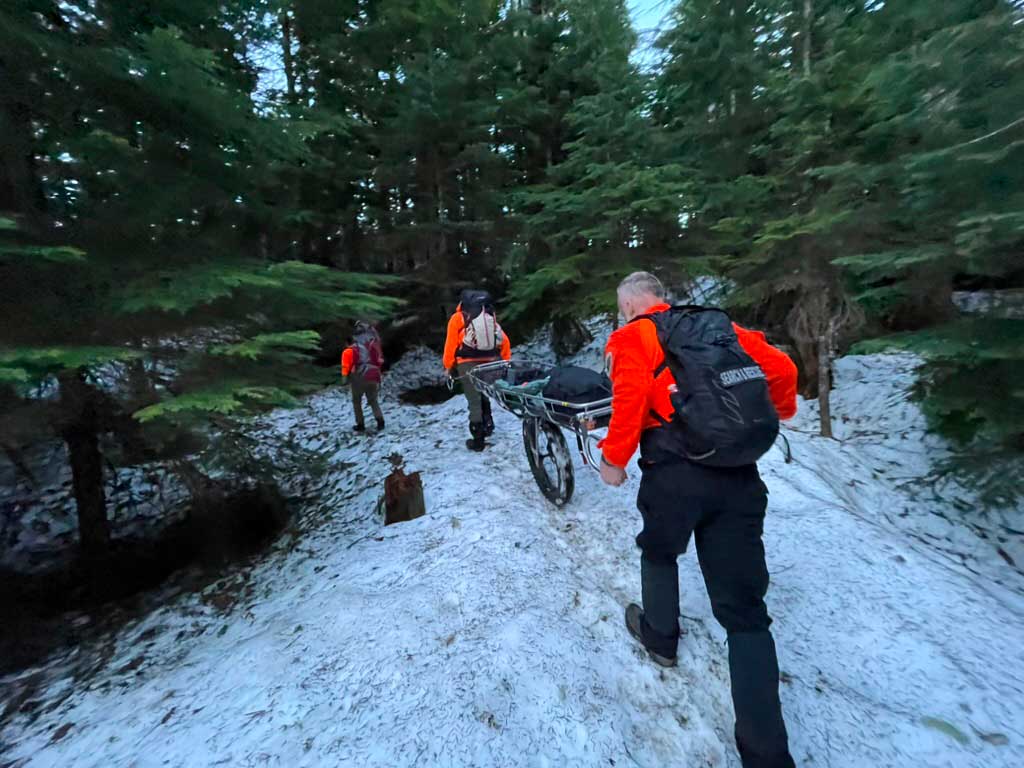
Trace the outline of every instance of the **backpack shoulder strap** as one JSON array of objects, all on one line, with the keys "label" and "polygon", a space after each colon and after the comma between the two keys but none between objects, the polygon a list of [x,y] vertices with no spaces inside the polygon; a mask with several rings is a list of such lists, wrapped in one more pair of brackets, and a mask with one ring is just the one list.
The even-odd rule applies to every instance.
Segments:
[{"label": "backpack shoulder strap", "polygon": [[686,304],[682,305],[674,305],[663,311],[658,313],[650,313],[639,315],[633,318],[630,323],[645,319],[653,321],[655,314],[674,313],[694,314],[707,311],[720,312],[726,315],[725,311],[714,307],[706,307],[699,305]]}]

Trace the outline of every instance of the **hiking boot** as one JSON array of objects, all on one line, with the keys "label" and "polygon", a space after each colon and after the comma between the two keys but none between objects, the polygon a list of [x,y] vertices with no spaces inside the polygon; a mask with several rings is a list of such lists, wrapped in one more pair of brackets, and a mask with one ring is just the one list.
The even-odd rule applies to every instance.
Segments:
[{"label": "hiking boot", "polygon": [[677,656],[668,657],[657,653],[646,646],[643,637],[644,615],[640,606],[636,604],[630,604],[626,607],[625,614],[625,623],[630,635],[644,646],[652,660],[659,665],[663,667],[675,667],[677,663]]},{"label": "hiking boot", "polygon": [[353,431],[357,433],[364,433],[365,431],[365,425],[361,424],[357,424],[353,426]]},{"label": "hiking boot", "polygon": [[470,430],[472,437],[466,441],[467,448],[478,453],[484,451],[486,447],[485,438],[485,429],[483,423],[470,423]]},{"label": "hiking boot", "polygon": [[379,432],[384,430],[385,428],[385,421],[382,419],[378,420],[377,421],[377,431]]}]

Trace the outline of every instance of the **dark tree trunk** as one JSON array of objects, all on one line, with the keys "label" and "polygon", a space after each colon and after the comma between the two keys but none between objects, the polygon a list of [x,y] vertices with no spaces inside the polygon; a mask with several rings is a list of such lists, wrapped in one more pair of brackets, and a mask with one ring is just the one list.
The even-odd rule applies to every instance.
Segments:
[{"label": "dark tree trunk", "polygon": [[65,439],[68,445],[78,517],[80,545],[84,556],[88,559],[96,559],[106,554],[110,541],[109,525],[106,517],[105,494],[103,483],[102,455],[99,449],[97,433],[84,425],[77,425],[65,431]]},{"label": "dark tree trunk", "polygon": [[61,403],[66,419],[62,434],[68,448],[78,518],[80,547],[85,560],[101,559],[109,551],[110,537],[109,524],[107,519],[103,472],[103,456],[99,447],[99,419],[95,392],[83,380],[80,373],[75,372],[61,376]]},{"label": "dark tree trunk", "polygon": [[823,437],[833,438],[830,401],[831,383],[831,354],[832,344],[827,336],[823,335],[818,338],[818,394],[820,421],[820,432]]},{"label": "dark tree trunk", "polygon": [[[45,210],[45,201],[37,176],[33,151],[31,118],[28,106],[15,102],[0,101],[0,213],[24,214],[34,219]],[[6,62],[0,62],[0,83],[9,75]]]},{"label": "dark tree trunk", "polygon": [[552,321],[552,345],[558,359],[564,359],[579,352],[584,346],[592,340],[592,336],[586,326],[577,319],[559,315]]},{"label": "dark tree trunk", "polygon": [[813,4],[812,0],[804,0],[803,5],[803,27],[802,34],[803,38],[802,53],[802,59],[803,73],[805,77],[810,77],[811,73],[812,37],[813,18],[814,14]]},{"label": "dark tree trunk", "polygon": [[292,21],[287,11],[283,11],[280,16],[280,20],[282,32],[282,49],[287,99],[289,104],[293,105],[297,103],[296,78],[295,65],[293,49],[293,36]]}]

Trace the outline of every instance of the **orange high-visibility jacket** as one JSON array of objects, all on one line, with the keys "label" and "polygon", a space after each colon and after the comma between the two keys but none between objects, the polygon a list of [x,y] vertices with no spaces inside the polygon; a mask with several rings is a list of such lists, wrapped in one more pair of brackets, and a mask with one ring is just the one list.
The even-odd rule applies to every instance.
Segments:
[{"label": "orange high-visibility jacket", "polygon": [[[670,388],[676,382],[666,366],[655,379],[654,372],[665,361],[654,323],[641,321],[627,324],[613,333],[605,347],[613,386],[613,412],[607,435],[599,445],[607,462],[618,467],[625,467],[638,448],[642,431],[662,427],[662,422],[655,418],[652,411],[667,421],[675,413],[670,398]],[[733,323],[740,344],[765,373],[770,395],[781,420],[792,418],[796,412],[797,370],[795,364],[785,353],[768,344],[763,333],[746,329]],[[660,303],[641,314],[651,314],[671,309],[668,304]]]},{"label": "orange high-visibility jacket", "polygon": [[[447,334],[443,357],[444,369],[449,370],[455,366],[464,362],[492,362],[498,359],[499,352],[492,358],[462,358],[458,356],[458,350],[462,345],[465,333],[465,323],[460,304],[456,309],[455,313],[450,317],[447,328]],[[511,356],[511,344],[507,333],[502,328],[502,346],[500,352],[500,359],[509,360]]]}]

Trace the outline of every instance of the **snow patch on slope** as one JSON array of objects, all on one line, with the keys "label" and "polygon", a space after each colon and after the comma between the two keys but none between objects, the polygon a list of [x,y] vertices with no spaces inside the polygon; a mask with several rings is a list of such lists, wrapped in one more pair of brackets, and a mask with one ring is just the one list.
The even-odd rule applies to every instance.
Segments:
[{"label": "snow patch on slope", "polygon": [[[622,606],[639,597],[635,467],[624,489],[605,488],[594,473],[577,465],[577,496],[561,511],[545,503],[529,476],[517,419],[499,411],[493,448],[480,456],[461,451],[466,419],[462,398],[432,407],[400,406],[387,397],[388,432],[366,438],[352,437],[348,393],[335,389],[263,421],[263,440],[292,440],[324,457],[332,469],[316,479],[295,468],[288,489],[306,500],[298,536],[243,574],[247,585],[232,613],[223,613],[207,593],[181,597],[112,638],[107,647],[74,649],[43,667],[3,680],[6,701],[27,693],[0,733],[0,749],[18,766],[278,765],[283,766],[515,766],[708,765],[736,767],[724,634],[712,617],[694,556],[681,558],[684,636],[678,670],[661,670],[649,662],[621,625]],[[885,452],[847,421],[844,444],[792,430],[794,464],[773,450],[761,467],[771,492],[765,538],[774,582],[769,597],[785,683],[781,692],[798,765],[1012,768],[1024,762],[1024,603],[1018,594],[976,574],[885,518],[906,497],[893,477],[871,474],[870,456],[896,456],[915,440],[896,436],[909,413],[896,398],[905,360],[890,357],[861,360],[839,376],[838,404],[884,404]],[[423,476],[429,516],[383,529],[375,516],[376,499],[395,452]],[[99,654],[98,673],[76,680],[65,672],[78,656]]]},{"label": "snow patch on slope", "polygon": [[1024,319],[1024,289],[1008,289],[1006,290],[976,291],[959,291],[953,293],[953,303],[962,313],[972,315],[981,315],[1011,319]]},{"label": "snow patch on slope", "polygon": [[424,387],[444,384],[447,378],[447,373],[443,367],[440,354],[424,346],[419,346],[409,351],[391,366],[384,377],[382,387],[385,396],[397,396],[398,392]]},{"label": "snow patch on slope", "polygon": [[835,361],[836,388],[832,397],[835,441],[813,436],[818,430],[818,401],[802,402],[797,418],[788,425],[788,433],[797,430],[807,435],[810,456],[796,454],[797,462],[819,475],[846,503],[850,511],[925,542],[939,554],[990,580],[1024,593],[1024,535],[1024,506],[1020,503],[1002,508],[985,508],[953,477],[934,477],[936,465],[951,454],[949,443],[939,436],[929,433],[924,415],[910,396],[922,360],[913,354],[850,356]]}]

